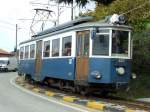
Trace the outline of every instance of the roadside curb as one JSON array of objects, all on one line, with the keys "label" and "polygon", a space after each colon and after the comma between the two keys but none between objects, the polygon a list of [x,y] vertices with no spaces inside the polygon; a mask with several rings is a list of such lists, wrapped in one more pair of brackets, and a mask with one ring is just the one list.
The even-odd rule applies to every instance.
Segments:
[{"label": "roadside curb", "polygon": [[[82,105],[92,109],[94,109],[106,112],[147,112],[145,111],[139,110],[135,110],[127,108],[128,107],[118,105],[110,104],[102,102],[96,101],[91,101],[78,98],[75,96],[70,96],[58,93],[56,93],[52,91],[45,91],[44,93],[46,96],[53,97],[57,99],[62,99],[64,101],[71,103]],[[39,93],[41,93],[39,88],[33,88],[32,91]]]},{"label": "roadside curb", "polygon": [[33,87],[31,88],[27,86],[24,85],[26,84],[16,83],[17,84],[23,87],[28,90],[31,90],[33,92],[46,95],[46,96],[53,97],[60,100],[60,99],[66,102],[72,103],[84,106],[89,108],[98,110],[106,112],[147,112],[143,110],[135,110],[128,108],[127,107],[113,104],[99,101],[92,101],[84,99],[77,98],[76,96],[68,96],[68,95],[55,92],[42,89],[37,87]]}]

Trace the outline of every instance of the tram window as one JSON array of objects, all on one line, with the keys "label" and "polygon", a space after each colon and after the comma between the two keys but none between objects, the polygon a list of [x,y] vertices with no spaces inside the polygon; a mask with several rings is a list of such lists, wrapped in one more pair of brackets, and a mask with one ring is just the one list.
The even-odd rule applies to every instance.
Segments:
[{"label": "tram window", "polygon": [[106,35],[96,35],[96,36],[93,40],[93,55],[109,55],[109,35],[105,34]]},{"label": "tram window", "polygon": [[83,51],[84,55],[84,56],[88,56],[89,54],[89,33],[86,33],[84,36],[84,53]]},{"label": "tram window", "polygon": [[85,32],[79,32],[77,36],[77,50],[76,53],[77,51],[77,56],[89,56],[89,32],[87,31],[83,31]]},{"label": "tram window", "polygon": [[113,30],[112,33],[112,55],[114,56],[118,55],[116,56],[128,56],[128,36],[129,32],[127,31],[123,31]]},{"label": "tram window", "polygon": [[79,56],[83,55],[82,50],[83,52],[83,47],[82,42],[83,44],[82,34],[79,34],[77,38],[77,56]]},{"label": "tram window", "polygon": [[59,55],[60,43],[60,39],[55,39],[53,40],[52,41],[52,57],[60,56]]},{"label": "tram window", "polygon": [[44,44],[43,57],[49,57],[50,53],[50,41],[45,41]]},{"label": "tram window", "polygon": [[23,59],[24,51],[24,47],[21,47],[20,50],[20,59]]},{"label": "tram window", "polygon": [[71,50],[72,40],[71,36],[67,37],[64,37],[62,40],[62,56],[71,56]]},{"label": "tram window", "polygon": [[28,59],[29,55],[29,46],[25,46],[25,58]]},{"label": "tram window", "polygon": [[35,52],[35,44],[31,44],[33,45],[30,45],[30,58],[34,58]]}]

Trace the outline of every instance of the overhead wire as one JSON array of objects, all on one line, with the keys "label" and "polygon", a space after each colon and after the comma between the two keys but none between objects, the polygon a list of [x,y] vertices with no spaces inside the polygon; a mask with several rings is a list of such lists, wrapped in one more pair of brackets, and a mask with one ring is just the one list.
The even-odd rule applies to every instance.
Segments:
[{"label": "overhead wire", "polygon": [[0,20],[0,23],[7,24],[12,26],[16,25],[7,21],[1,20]]},{"label": "overhead wire", "polygon": [[124,15],[134,11],[143,7],[148,4],[146,3],[149,3],[150,5],[150,0],[149,0],[144,3],[132,9],[125,12],[119,15]]},{"label": "overhead wire", "polygon": [[[8,22],[9,21],[0,20],[0,28],[4,28],[10,30],[15,30],[15,24]],[[14,27],[14,28],[13,29],[13,27]]]}]

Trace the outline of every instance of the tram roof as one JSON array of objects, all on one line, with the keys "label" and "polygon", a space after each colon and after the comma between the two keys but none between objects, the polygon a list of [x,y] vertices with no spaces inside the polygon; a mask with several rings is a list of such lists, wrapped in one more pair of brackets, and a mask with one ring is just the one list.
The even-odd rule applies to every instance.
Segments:
[{"label": "tram roof", "polygon": [[38,36],[44,35],[50,33],[58,31],[64,29],[71,27],[76,26],[83,23],[88,22],[94,19],[92,18],[94,17],[88,16],[86,17],[84,17],[74,20],[71,21],[57,26],[55,26],[44,31],[42,31],[38,33],[37,32],[37,36],[36,34],[35,37]]},{"label": "tram roof", "polygon": [[96,21],[98,22],[92,22],[93,17],[89,16],[90,17],[85,17],[75,20],[74,20],[70,22],[68,22],[64,24],[56,26],[41,32],[37,33],[37,35],[32,36],[36,38],[34,38],[20,43],[21,44],[23,44],[31,41],[38,40],[45,37],[44,35],[48,35],[48,34],[52,35],[56,35],[55,34],[68,31],[81,29],[84,28],[97,27],[106,28],[104,27],[109,28],[107,27],[114,28],[118,28],[119,25],[119,27],[120,28],[132,29],[132,27],[125,25],[120,25],[109,24],[109,23],[105,21],[107,20]]}]

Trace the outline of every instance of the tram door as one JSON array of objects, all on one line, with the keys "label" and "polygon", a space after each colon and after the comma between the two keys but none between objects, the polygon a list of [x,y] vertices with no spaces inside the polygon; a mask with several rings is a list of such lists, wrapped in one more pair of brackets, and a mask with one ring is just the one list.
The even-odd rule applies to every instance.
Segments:
[{"label": "tram door", "polygon": [[87,82],[89,69],[89,43],[90,31],[80,31],[82,32],[77,32],[77,36],[76,47],[76,79],[77,83],[79,81],[83,82]]},{"label": "tram door", "polygon": [[35,75],[34,79],[37,81],[40,81],[40,74],[42,63],[42,40],[40,40],[36,42],[36,53],[35,66]]}]

